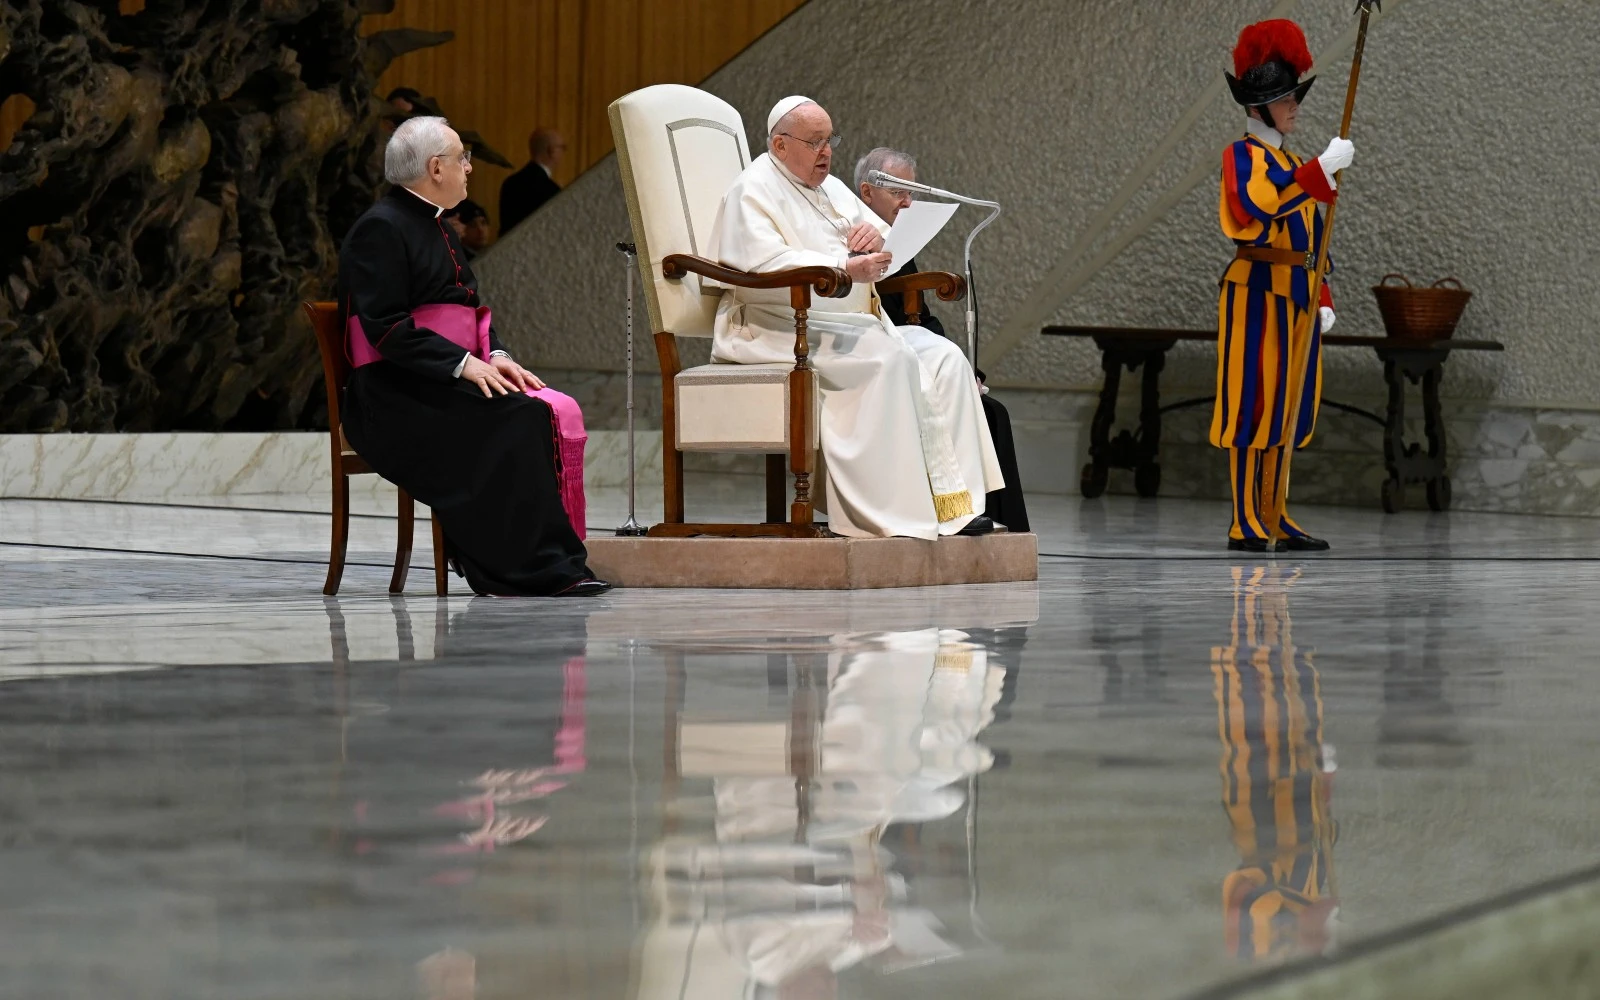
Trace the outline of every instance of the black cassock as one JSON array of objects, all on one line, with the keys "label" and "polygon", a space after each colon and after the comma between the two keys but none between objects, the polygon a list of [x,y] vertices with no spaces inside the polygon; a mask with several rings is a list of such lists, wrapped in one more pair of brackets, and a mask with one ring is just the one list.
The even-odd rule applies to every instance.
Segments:
[{"label": "black cassock", "polygon": [[[350,444],[378,473],[430,507],[443,526],[447,548],[476,594],[549,596],[593,575],[586,566],[586,550],[564,514],[555,469],[552,415],[547,403],[518,393],[486,399],[476,384],[453,377],[466,352],[446,338],[413,322],[410,311],[427,304],[481,305],[476,280],[455,234],[430,203],[396,186],[357,221],[345,238],[340,255],[341,304],[346,315],[355,315],[383,360],[354,370],[347,387],[342,421]],[[491,349],[504,349],[491,330]]]},{"label": "black cassock", "polygon": [[[1013,435],[1008,410],[1001,404],[986,394],[981,396],[981,401],[1002,474],[1006,484],[1003,488],[986,494],[985,514],[1013,531],[1026,532],[1030,530],[1017,464]],[[909,325],[902,295],[887,295],[882,297],[885,312],[893,325]],[[941,321],[926,310],[921,318],[924,327],[942,336],[946,335]],[[917,263],[913,258],[891,277],[899,277],[917,272]]]}]

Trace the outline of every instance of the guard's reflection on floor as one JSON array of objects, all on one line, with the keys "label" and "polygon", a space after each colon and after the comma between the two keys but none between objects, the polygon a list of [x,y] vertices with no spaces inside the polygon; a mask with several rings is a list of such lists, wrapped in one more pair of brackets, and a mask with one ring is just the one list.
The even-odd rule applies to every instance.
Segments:
[{"label": "guard's reflection on floor", "polygon": [[[662,837],[640,860],[652,913],[643,935],[638,999],[835,998],[841,974],[855,968],[885,972],[951,958],[989,946],[976,908],[977,777],[994,766],[994,755],[977,740],[1001,700],[1007,671],[964,631],[929,629],[919,631],[841,635],[745,649],[768,657],[768,686],[790,685],[787,718],[754,707],[740,718],[719,698],[696,704],[693,661],[705,646],[667,648],[668,773],[664,782]],[[778,654],[789,662],[780,672],[772,658]]]},{"label": "guard's reflection on floor", "polygon": [[1274,566],[1232,567],[1233,607],[1228,643],[1211,651],[1221,745],[1222,800],[1241,863],[1224,878],[1222,896],[1227,950],[1242,959],[1256,960],[1324,952],[1334,946],[1338,908],[1333,852],[1338,833],[1331,802],[1335,764],[1333,747],[1324,741],[1322,697],[1312,651],[1294,646],[1289,598],[1301,571]]}]

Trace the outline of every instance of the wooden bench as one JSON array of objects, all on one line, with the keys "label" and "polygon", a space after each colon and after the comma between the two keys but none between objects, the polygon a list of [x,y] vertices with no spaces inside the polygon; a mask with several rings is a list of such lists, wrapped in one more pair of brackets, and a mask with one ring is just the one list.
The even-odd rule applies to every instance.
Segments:
[{"label": "wooden bench", "polygon": [[[1159,450],[1162,415],[1173,410],[1214,403],[1214,394],[1161,405],[1158,383],[1167,352],[1179,341],[1217,342],[1217,330],[1059,326],[1047,326],[1040,331],[1045,335],[1093,339],[1102,356],[1104,380],[1090,431],[1090,460],[1082,469],[1080,486],[1083,496],[1094,499],[1105,492],[1111,468],[1132,470],[1138,495],[1150,498],[1158,494],[1160,481]],[[1382,509],[1393,514],[1403,507],[1406,484],[1424,484],[1429,508],[1440,512],[1449,508],[1451,499],[1443,416],[1438,391],[1445,363],[1453,351],[1503,351],[1501,342],[1474,340],[1400,340],[1384,337],[1329,334],[1322,337],[1323,346],[1371,348],[1382,362],[1388,393],[1385,416],[1325,398],[1322,405],[1374,421],[1384,427],[1384,462],[1388,477],[1381,488]],[[1137,430],[1112,434],[1122,370],[1135,371],[1143,368],[1139,424]],[[1405,442],[1405,382],[1421,385],[1426,445]]]}]

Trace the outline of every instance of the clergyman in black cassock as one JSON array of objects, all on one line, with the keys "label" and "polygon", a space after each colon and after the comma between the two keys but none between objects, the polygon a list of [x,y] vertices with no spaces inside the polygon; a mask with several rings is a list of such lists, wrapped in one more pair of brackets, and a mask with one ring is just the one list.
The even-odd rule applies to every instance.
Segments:
[{"label": "clergyman in black cassock", "polygon": [[[986,494],[985,514],[1014,532],[1028,532],[1030,528],[1017,463],[1015,447],[1009,414],[1005,407],[985,392],[980,398],[1005,484],[1002,488]],[[884,295],[881,301],[890,322],[896,326],[910,325],[901,295]],[[941,321],[929,311],[920,316],[921,326],[943,336],[947,336]],[[891,277],[917,273],[917,260],[911,259]],[[981,383],[984,377],[981,371],[976,372]]]},{"label": "clergyman in black cassock", "polygon": [[[556,474],[553,420],[548,404],[517,392],[487,395],[478,384],[459,377],[466,359],[462,348],[412,320],[411,310],[430,304],[481,305],[477,284],[456,234],[439,216],[443,209],[397,184],[356,222],[344,240],[340,255],[341,303],[346,315],[354,315],[383,360],[355,369],[347,386],[342,420],[349,443],[381,475],[429,506],[442,525],[448,552],[475,593],[505,596],[595,592],[605,587],[593,584],[585,549],[563,511]],[[504,351],[499,338],[490,330],[491,350]]]}]

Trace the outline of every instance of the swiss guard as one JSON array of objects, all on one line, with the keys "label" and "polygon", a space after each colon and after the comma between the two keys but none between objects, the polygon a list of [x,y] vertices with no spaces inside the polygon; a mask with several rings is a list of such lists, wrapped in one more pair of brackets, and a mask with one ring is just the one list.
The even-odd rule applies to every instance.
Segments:
[{"label": "swiss guard", "polygon": [[1313,65],[1303,30],[1292,21],[1276,18],[1243,29],[1233,53],[1234,73],[1226,76],[1235,101],[1247,110],[1246,135],[1225,150],[1221,177],[1220,224],[1238,249],[1221,280],[1219,300],[1218,385],[1210,441],[1228,452],[1234,509],[1227,548],[1246,552],[1322,551],[1330,545],[1304,531],[1286,512],[1292,452],[1310,442],[1321,395],[1321,335],[1335,323],[1331,294],[1324,283],[1315,311],[1309,301],[1316,252],[1325,222],[1316,205],[1335,200],[1335,174],[1352,162],[1354,150],[1348,139],[1334,138],[1320,157],[1307,161],[1284,147],[1285,137],[1295,132],[1300,104],[1316,77],[1301,78]]}]

